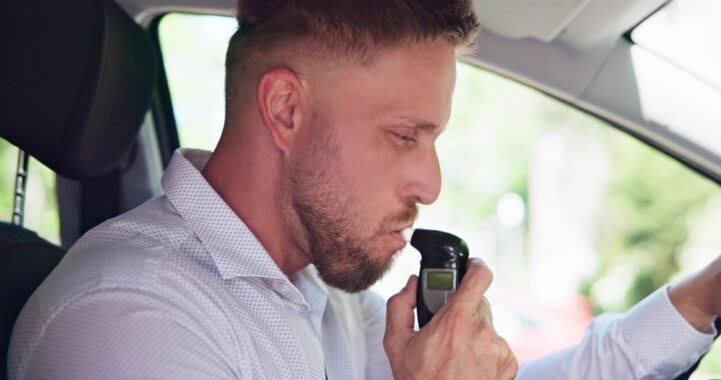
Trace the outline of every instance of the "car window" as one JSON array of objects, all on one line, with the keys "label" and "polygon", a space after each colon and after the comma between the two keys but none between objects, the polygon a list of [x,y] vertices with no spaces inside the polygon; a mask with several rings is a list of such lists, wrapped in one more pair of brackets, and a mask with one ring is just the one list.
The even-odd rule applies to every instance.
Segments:
[{"label": "car window", "polygon": [[[59,218],[55,188],[55,176],[54,172],[35,159],[31,158],[28,164],[28,175],[26,193],[24,221],[24,227],[33,231],[45,239],[58,245],[60,244]],[[18,149],[4,140],[0,139],[0,192],[0,221],[9,223],[12,219],[15,188],[15,181],[17,169]]]},{"label": "car window", "polygon": [[[498,330],[507,339],[521,362],[564,348],[580,340],[592,317],[605,311],[623,311],[665,283],[704,265],[721,251],[721,238],[716,229],[721,223],[721,193],[719,186],[665,155],[596,118],[530,88],[490,72],[459,62],[453,110],[449,125],[436,144],[444,177],[440,200],[422,209],[416,226],[446,230],[467,240],[473,256],[481,257],[493,268],[496,280],[489,293]],[[233,18],[172,14],[161,19],[159,33],[181,145],[213,149],[223,124],[223,65],[226,43],[236,27]],[[419,255],[408,247],[397,257],[394,267],[373,289],[386,298],[401,289],[410,275],[418,272]],[[721,375],[721,351],[718,347],[701,365],[702,375]]]},{"label": "car window", "polygon": [[162,52],[181,146],[211,150],[215,147],[222,129],[224,117],[224,63],[227,44],[237,25],[234,19],[229,17],[205,16],[181,14],[168,14],[161,19],[158,30],[158,35]]},{"label": "car window", "polygon": [[721,114],[718,107],[721,101],[721,50],[717,47],[721,34],[721,24],[717,21],[721,15],[721,2],[714,0],[672,0],[642,22],[628,34],[635,44],[630,51],[641,110],[645,119],[658,125],[711,153],[717,158],[721,157]]}]

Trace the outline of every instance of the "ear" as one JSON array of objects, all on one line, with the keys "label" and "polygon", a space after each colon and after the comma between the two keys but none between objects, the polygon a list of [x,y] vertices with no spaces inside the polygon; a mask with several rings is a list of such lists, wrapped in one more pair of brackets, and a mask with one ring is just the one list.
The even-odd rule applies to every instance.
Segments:
[{"label": "ear", "polygon": [[297,75],[288,68],[275,68],[262,75],[257,86],[256,97],[258,104],[258,108],[263,124],[270,134],[276,147],[285,154],[287,154],[294,138],[298,135],[299,126],[302,124],[304,89]]}]

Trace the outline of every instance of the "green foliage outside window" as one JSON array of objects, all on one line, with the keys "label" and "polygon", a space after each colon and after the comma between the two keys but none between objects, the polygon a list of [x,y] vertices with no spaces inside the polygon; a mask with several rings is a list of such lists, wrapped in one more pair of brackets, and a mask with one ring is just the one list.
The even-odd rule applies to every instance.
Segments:
[{"label": "green foliage outside window", "polygon": [[[56,194],[55,189],[55,174],[49,169],[36,160],[31,158],[28,167],[27,197],[26,195],[24,226],[52,243],[60,245],[60,229]],[[15,175],[17,168],[18,149],[5,141],[0,139],[0,220],[4,222],[11,222],[14,197],[15,181]]]}]

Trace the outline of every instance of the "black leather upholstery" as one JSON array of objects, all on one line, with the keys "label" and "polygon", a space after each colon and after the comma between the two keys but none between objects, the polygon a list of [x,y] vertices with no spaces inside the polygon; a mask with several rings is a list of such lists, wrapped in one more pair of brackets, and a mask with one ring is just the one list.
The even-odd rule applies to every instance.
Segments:
[{"label": "black leather upholstery", "polygon": [[42,162],[62,176],[73,179],[87,179],[105,174],[120,164],[135,138],[149,104],[151,91],[157,69],[157,58],[147,34],[113,1],[105,0],[34,0],[30,1],[5,1],[0,9],[0,84],[0,135]]},{"label": "black leather upholstery", "polygon": [[[125,157],[135,140],[143,118],[148,109],[157,69],[157,56],[146,32],[139,26],[112,0],[34,0],[30,1],[2,1],[0,5],[0,136],[39,160],[62,176],[73,179],[86,180],[100,177],[124,163]],[[22,307],[33,292],[63,257],[63,250],[38,237],[35,233],[6,223],[0,223],[0,380],[6,379],[6,356],[12,328]],[[33,203],[31,196],[26,202]]]},{"label": "black leather upholstery", "polygon": [[5,379],[5,360],[12,329],[16,318],[26,301],[47,275],[58,263],[63,256],[64,250],[49,243],[32,232],[20,227],[0,222],[0,343],[0,355],[3,366],[3,372],[0,378]]}]

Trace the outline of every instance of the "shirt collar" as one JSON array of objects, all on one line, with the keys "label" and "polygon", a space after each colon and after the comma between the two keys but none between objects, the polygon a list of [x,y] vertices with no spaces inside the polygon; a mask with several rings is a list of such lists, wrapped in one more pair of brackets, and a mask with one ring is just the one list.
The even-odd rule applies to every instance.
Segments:
[{"label": "shirt collar", "polygon": [[[316,267],[311,264],[298,271],[291,279],[292,282],[304,296],[311,308],[315,310],[319,308],[324,307],[326,298],[328,297],[328,289],[326,285],[319,276]],[[321,308],[318,312],[321,316],[323,312]]]},{"label": "shirt collar", "polygon": [[320,337],[321,331],[321,325],[324,312],[327,304],[328,296],[328,289],[326,285],[320,278],[314,265],[308,265],[295,274],[291,280],[294,285],[302,295],[309,308],[310,318],[312,325]]},{"label": "shirt collar", "polygon": [[262,245],[245,224],[214,190],[202,175],[201,172],[211,155],[208,151],[182,148],[175,151],[161,182],[166,197],[193,231],[209,253],[223,279],[229,279],[239,277],[260,277],[272,279],[287,279]]}]

